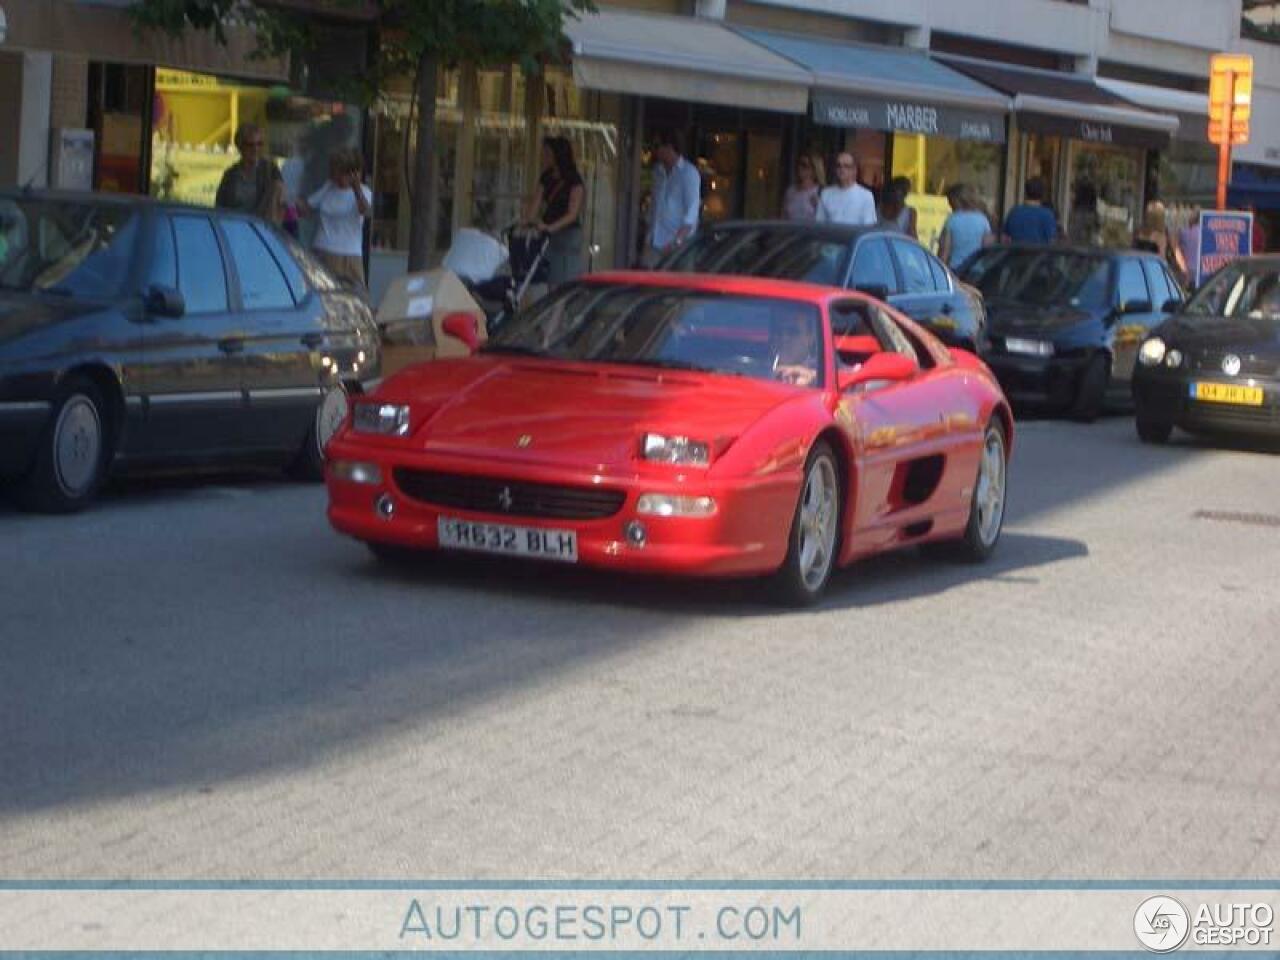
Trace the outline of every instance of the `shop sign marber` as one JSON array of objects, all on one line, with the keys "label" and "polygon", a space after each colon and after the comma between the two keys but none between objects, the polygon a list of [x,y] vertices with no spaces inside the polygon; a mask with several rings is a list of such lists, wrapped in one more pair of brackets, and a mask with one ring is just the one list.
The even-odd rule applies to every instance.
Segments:
[{"label": "shop sign marber", "polygon": [[996,112],[866,96],[857,96],[829,91],[815,91],[812,96],[812,115],[816,123],[835,127],[854,127],[991,142],[1003,142],[1006,136],[1003,116]]}]

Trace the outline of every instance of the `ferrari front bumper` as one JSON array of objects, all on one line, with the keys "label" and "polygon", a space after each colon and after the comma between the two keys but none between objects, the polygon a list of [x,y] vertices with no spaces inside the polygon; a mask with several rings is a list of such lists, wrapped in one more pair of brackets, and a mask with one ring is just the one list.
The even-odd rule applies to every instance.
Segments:
[{"label": "ferrari front bumper", "polygon": [[[337,531],[366,542],[429,550],[458,549],[440,544],[441,519],[461,532],[468,551],[516,555],[503,549],[501,530],[514,531],[534,544],[539,538],[528,531],[545,531],[549,537],[571,532],[577,565],[637,572],[722,576],[758,575],[777,569],[783,561],[801,479],[799,471],[774,473],[729,483],[712,481],[700,471],[600,472],[552,465],[502,464],[488,460],[396,450],[352,440],[349,436],[334,439],[327,451],[328,518]],[[714,498],[716,511],[708,517],[642,515],[637,507],[642,494]],[[376,465],[379,483],[355,483],[333,468],[338,463]],[[493,542],[476,543],[485,530]]]}]

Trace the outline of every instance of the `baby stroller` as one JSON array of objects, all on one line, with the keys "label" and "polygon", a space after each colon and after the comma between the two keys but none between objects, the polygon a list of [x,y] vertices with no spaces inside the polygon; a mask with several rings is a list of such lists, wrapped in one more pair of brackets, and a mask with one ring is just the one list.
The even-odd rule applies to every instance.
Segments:
[{"label": "baby stroller", "polygon": [[506,272],[492,272],[486,277],[481,277],[459,265],[450,264],[461,237],[455,239],[455,246],[445,258],[444,264],[457,273],[484,310],[488,319],[488,330],[490,334],[496,333],[516,315],[530,285],[536,282],[545,283],[547,278],[549,235],[539,229],[516,224],[509,227],[502,234],[507,253]]}]

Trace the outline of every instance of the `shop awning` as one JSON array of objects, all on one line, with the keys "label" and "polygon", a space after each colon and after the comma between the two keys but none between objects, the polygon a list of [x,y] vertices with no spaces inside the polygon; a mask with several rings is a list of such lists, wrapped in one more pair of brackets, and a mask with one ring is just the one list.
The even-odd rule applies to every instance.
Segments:
[{"label": "shop awning", "polygon": [[1019,128],[1025,131],[1062,136],[1093,143],[1157,149],[1167,147],[1179,124],[1178,117],[1167,113],[1144,110],[1099,85],[1092,79],[1069,74],[948,57],[945,62],[984,84],[1011,96]]},{"label": "shop awning", "polygon": [[830,126],[860,127],[1003,143],[1010,98],[934,60],[923,52],[857,44],[838,44],[757,30],[738,30],[745,37],[804,67],[813,77],[812,107],[814,122]]},{"label": "shop awning", "polygon": [[571,41],[575,82],[582,88],[791,113],[804,113],[808,102],[810,78],[807,72],[788,60],[756,44],[715,20],[610,10],[567,21],[565,31]]},{"label": "shop awning", "polygon": [[1179,120],[1177,139],[1208,144],[1207,133],[1209,103],[1207,94],[1173,89],[1151,85],[1099,77],[1097,83],[1111,92],[1144,108],[1177,116]]}]

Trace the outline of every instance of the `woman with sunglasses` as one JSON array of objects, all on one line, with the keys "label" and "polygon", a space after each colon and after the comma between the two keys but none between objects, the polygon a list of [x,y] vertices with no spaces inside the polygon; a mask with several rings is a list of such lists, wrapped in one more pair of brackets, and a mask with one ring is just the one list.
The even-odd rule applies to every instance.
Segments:
[{"label": "woman with sunglasses", "polygon": [[783,214],[786,220],[810,222],[815,221],[821,189],[825,184],[825,172],[821,158],[814,154],[809,153],[800,156],[797,162],[795,183],[787,188],[784,196]]}]

